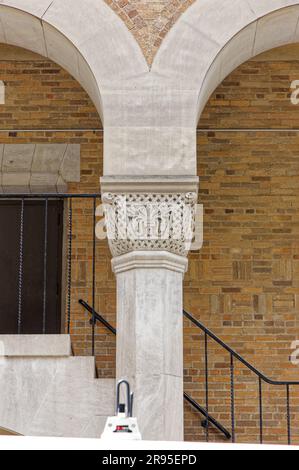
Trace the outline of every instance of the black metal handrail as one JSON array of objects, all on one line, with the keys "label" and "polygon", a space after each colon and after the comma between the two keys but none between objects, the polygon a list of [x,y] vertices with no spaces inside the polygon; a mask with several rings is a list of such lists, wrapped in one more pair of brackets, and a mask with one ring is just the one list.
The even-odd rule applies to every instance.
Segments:
[{"label": "black metal handrail", "polygon": [[299,385],[299,381],[278,381],[270,379],[267,377],[253,366],[235,351],[225,343],[218,337],[190,314],[184,310],[183,315],[189,320],[196,326],[198,327],[210,337],[225,349],[244,365],[248,368],[265,382],[271,385],[278,385],[282,386],[289,385]]},{"label": "black metal handrail", "polygon": [[[201,424],[206,430],[206,440],[209,441],[209,424],[213,424],[220,432],[224,434],[226,438],[236,442],[235,419],[235,393],[234,378],[235,366],[234,361],[235,359],[241,363],[258,377],[259,393],[259,415],[260,437],[260,443],[263,443],[263,433],[264,429],[263,416],[263,405],[262,386],[263,382],[275,386],[286,386],[286,408],[287,434],[288,444],[291,445],[291,421],[290,398],[290,387],[299,385],[299,381],[279,381],[271,379],[257,369],[233,349],[184,309],[183,315],[194,325],[202,330],[204,334],[205,374],[206,408],[204,408],[200,405],[191,397],[186,393],[184,393],[184,399],[195,409],[206,418]],[[208,371],[208,338],[212,339],[230,354],[230,380],[231,388],[230,392],[231,398],[231,433],[209,413],[209,385],[208,380],[209,376]],[[92,323],[100,322],[115,335],[117,333],[115,328],[111,326],[108,322],[83,300],[78,301],[92,316]]]},{"label": "black metal handrail", "polygon": [[[210,422],[228,439],[232,438],[230,432],[222,425],[192,398],[186,393],[184,393],[184,399],[195,409],[205,417],[205,420],[201,422],[202,427],[207,428]],[[79,299],[79,304],[88,311],[92,317],[90,321],[92,324],[96,324],[97,321],[107,328],[109,331],[115,335],[117,334],[117,330],[101,315],[94,310],[85,300]]]},{"label": "black metal handrail", "polygon": [[88,303],[81,299],[79,300],[79,304],[83,306],[92,316],[91,320],[90,321],[91,324],[94,323],[94,325],[97,321],[101,323],[111,332],[115,335],[116,335],[116,329],[107,321],[90,306],[89,305]]},{"label": "black metal handrail", "polygon": [[[225,343],[211,331],[184,309],[183,313],[186,318],[203,331],[205,340],[205,364],[206,386],[206,410],[209,411],[208,400],[208,338],[211,338],[230,354],[230,361],[231,403],[231,418],[232,438],[232,442],[235,442],[235,398],[234,375],[235,367],[234,362],[235,358],[238,361],[255,374],[258,378],[259,402],[259,411],[260,443],[262,444],[264,440],[263,404],[263,397],[262,388],[263,382],[275,386],[286,386],[286,410],[287,432],[287,437],[288,445],[291,445],[292,436],[291,435],[291,420],[290,397],[290,387],[299,385],[299,381],[278,381],[269,378],[262,373],[253,366],[239,354]],[[208,429],[207,432],[207,441],[208,437]]]},{"label": "black metal handrail", "polygon": [[219,431],[223,433],[228,440],[231,439],[231,433],[220,423],[213,417],[210,415],[207,416],[207,412],[206,412],[205,408],[204,408],[190,396],[185,392],[184,393],[184,399],[194,408],[206,418],[202,423],[201,423],[203,427],[207,428],[207,423],[209,422],[215,426]]}]

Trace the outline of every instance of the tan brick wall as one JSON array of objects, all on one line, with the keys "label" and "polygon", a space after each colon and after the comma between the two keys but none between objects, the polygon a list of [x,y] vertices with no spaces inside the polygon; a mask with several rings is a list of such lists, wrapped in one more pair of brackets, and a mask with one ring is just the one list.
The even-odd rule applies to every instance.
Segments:
[{"label": "tan brick wall", "polygon": [[[200,253],[190,254],[190,268],[185,284],[185,307],[261,371],[275,379],[299,379],[299,369],[290,364],[291,342],[299,338],[298,302],[299,298],[299,272],[298,267],[299,235],[299,132],[213,132],[198,134],[198,170],[200,177],[200,200],[204,205],[204,246]],[[290,83],[299,77],[298,45],[273,51],[241,66],[226,79],[213,94],[203,114],[199,126],[210,128],[299,128],[299,108],[290,103]],[[237,370],[236,410],[237,414],[237,437],[239,441],[254,441],[258,433],[258,407],[257,382],[243,367]],[[214,415],[230,428],[229,355],[211,345],[210,367],[211,409]],[[202,361],[203,341],[197,341],[197,332],[188,326],[185,343],[185,375],[186,387],[194,397],[203,402],[203,365]],[[268,442],[286,441],[285,390],[280,387],[276,393],[266,386],[264,403],[265,437]],[[203,433],[198,428],[199,418],[187,406],[186,423],[187,438],[195,438]],[[298,443],[299,389],[296,397],[292,396],[292,410]],[[245,386],[238,382],[245,380]]]},{"label": "tan brick wall", "polygon": [[157,51],[166,35],[171,28],[184,11],[195,1],[193,0],[105,0],[108,5],[114,10],[125,23],[128,28],[132,33],[139,44],[148,63],[151,64]]},{"label": "tan brick wall", "polygon": [[101,127],[98,115],[88,96],[77,82],[63,69],[47,59],[15,47],[0,45],[0,75],[6,86],[6,103],[0,107],[1,128],[55,128],[97,128]]}]

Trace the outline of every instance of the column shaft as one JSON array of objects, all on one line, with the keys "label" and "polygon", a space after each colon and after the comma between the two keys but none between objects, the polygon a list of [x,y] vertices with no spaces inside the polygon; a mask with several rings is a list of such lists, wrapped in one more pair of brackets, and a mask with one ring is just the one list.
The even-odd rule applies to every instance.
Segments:
[{"label": "column shaft", "polygon": [[113,258],[113,268],[117,278],[117,379],[125,378],[129,380],[135,393],[134,413],[138,419],[140,428],[144,439],[163,440],[183,440],[183,318],[182,314],[183,304],[183,295],[182,291],[183,277],[187,267],[187,259],[167,252],[135,252]]}]

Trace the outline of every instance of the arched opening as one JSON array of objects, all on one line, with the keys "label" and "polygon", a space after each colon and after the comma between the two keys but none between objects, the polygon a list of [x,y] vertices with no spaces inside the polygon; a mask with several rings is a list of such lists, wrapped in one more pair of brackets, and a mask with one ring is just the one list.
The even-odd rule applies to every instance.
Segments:
[{"label": "arched opening", "polygon": [[203,4],[201,0],[197,0],[186,11],[170,31],[163,42],[154,60],[151,71],[156,74],[167,77],[173,88],[183,90],[194,96],[194,121],[198,122],[201,114],[210,96],[220,83],[235,69],[241,64],[261,53],[276,47],[298,42],[298,29],[299,7],[297,0],[278,0],[274,2],[261,2],[257,0],[249,0],[231,1],[224,3],[220,0],[214,0]]},{"label": "arched opening", "polygon": [[[19,332],[28,334],[57,333],[67,333],[69,325],[75,355],[90,355],[92,351],[90,316],[77,302],[81,298],[93,305],[97,311],[102,311],[111,322],[115,321],[114,282],[110,267],[110,253],[106,241],[96,241],[95,258],[93,265],[93,223],[94,203],[100,204],[99,189],[99,180],[103,172],[103,135],[102,124],[96,108],[84,89],[66,70],[47,58],[15,46],[0,44],[0,77],[5,86],[5,102],[0,105],[1,193],[0,207],[1,231],[1,284],[5,294],[1,301],[1,334],[15,334]],[[99,364],[107,376],[114,375],[113,342],[110,346],[109,354],[100,354],[109,333],[95,328],[96,355],[102,357]],[[99,198],[73,198],[72,205],[71,265],[69,249],[69,194],[97,194]],[[24,200],[23,253],[23,266],[20,274],[20,243],[22,200]],[[33,194],[53,194],[48,199],[47,215],[45,219],[45,198],[27,199]],[[22,288],[20,326],[18,331],[18,322],[20,275]],[[46,280],[45,285],[45,242],[47,243]],[[71,320],[68,326],[69,300],[71,311]],[[48,234],[45,240],[45,220],[47,224]],[[6,199],[17,192],[18,198]]]},{"label": "arched opening", "polygon": [[292,6],[281,5],[281,7],[267,13],[251,21],[244,21],[239,30],[235,31],[234,26],[228,27],[228,34],[229,40],[224,43],[211,62],[205,72],[203,80],[201,84],[198,103],[198,118],[211,94],[222,81],[226,77],[241,64],[252,58],[264,52],[283,45],[297,43],[299,35],[298,24],[299,7],[298,4]]},{"label": "arched opening", "polygon": [[[185,304],[202,322],[242,355],[259,370],[276,380],[297,380],[298,366],[289,359],[294,351],[293,342],[299,339],[298,306],[298,236],[299,226],[298,213],[299,162],[298,155],[299,135],[298,106],[292,97],[293,83],[299,75],[299,44],[293,44],[270,50],[242,64],[224,79],[212,94],[201,116],[198,129],[198,173],[200,177],[200,201],[204,206],[204,245],[202,251],[189,255],[190,267],[185,286]],[[243,367],[236,369],[236,413],[238,425],[236,431],[240,441],[259,442],[258,383]],[[230,429],[230,394],[229,358],[220,348],[211,346],[209,357],[210,365],[211,395],[210,412]],[[279,432],[281,442],[286,442],[287,436],[283,388],[276,390],[264,385],[264,443],[275,443]],[[204,365],[195,340],[194,347],[187,348],[185,357],[186,387],[199,402],[204,403]],[[188,438],[197,433],[193,414],[186,407],[186,424]],[[299,417],[293,405],[294,444],[298,439],[296,428]],[[187,329],[186,344],[192,344],[194,331]],[[211,429],[211,438],[218,440],[220,436]],[[298,397],[293,389],[292,399],[295,404]]]},{"label": "arched opening", "polygon": [[[50,15],[51,10],[48,11],[50,17],[49,22],[41,21],[43,14],[47,9],[47,5],[29,8],[26,12],[26,6],[17,8],[1,4],[0,9],[1,26],[0,33],[0,39],[1,43],[18,46],[48,58],[63,67],[82,84],[91,97],[100,114],[102,115],[102,105],[98,86],[93,71],[85,58],[75,45],[76,37],[69,39],[67,34],[55,27],[55,14]],[[65,14],[62,9],[60,12],[60,20],[63,21]]]},{"label": "arched opening", "polygon": [[[14,245],[13,283],[6,279],[6,285],[17,290],[13,308],[13,324],[18,333],[24,331],[24,302],[29,290],[24,283],[25,270],[30,271],[31,258],[25,259],[24,251],[31,242],[37,248],[34,238],[24,234],[28,226],[27,193],[51,194],[50,198],[40,197],[43,229],[39,231],[38,251],[43,254],[50,247],[45,228],[54,228],[50,217],[50,204],[64,192],[63,205],[64,216],[63,233],[59,230],[62,252],[59,276],[61,281],[56,290],[55,283],[50,286],[48,268],[51,261],[58,256],[49,252],[40,261],[38,286],[29,286],[31,292],[41,292],[38,301],[40,313],[38,330],[29,333],[47,332],[47,299],[50,289],[57,300],[56,306],[61,312],[61,321],[56,321],[55,331],[71,333],[74,353],[84,355],[93,353],[99,359],[103,377],[115,376],[114,343],[105,330],[90,325],[90,316],[77,302],[81,298],[103,312],[111,322],[115,320],[115,287],[110,265],[110,253],[106,243],[94,239],[95,205],[100,204],[99,189],[99,178],[103,173],[103,138],[102,125],[105,113],[98,84],[108,93],[119,89],[128,79],[148,72],[147,64],[136,42],[124,24],[104,2],[91,2],[83,0],[77,6],[72,2],[58,0],[29,5],[16,2],[16,8],[2,2],[0,9],[1,74],[7,73],[5,80],[5,103],[0,107],[1,171],[1,193],[18,193],[14,216],[16,227],[12,238],[7,232],[4,237]],[[31,171],[37,155],[41,156],[44,166],[41,170]],[[31,198],[28,207],[36,202]],[[63,164],[67,163],[67,177]],[[82,28],[82,23],[88,24],[88,28]],[[83,193],[89,197],[76,197]],[[7,265],[7,259],[3,259],[3,264]],[[36,223],[34,215],[31,220]]]}]

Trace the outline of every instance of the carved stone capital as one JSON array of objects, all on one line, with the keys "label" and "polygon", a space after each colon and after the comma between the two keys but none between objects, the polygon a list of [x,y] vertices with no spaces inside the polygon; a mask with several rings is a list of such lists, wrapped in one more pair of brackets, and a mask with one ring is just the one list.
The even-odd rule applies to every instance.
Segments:
[{"label": "carved stone capital", "polygon": [[[194,225],[197,196],[196,187],[192,186],[193,191],[175,192],[163,191],[147,192],[148,186],[144,184],[144,192],[140,191],[140,181],[138,187],[138,192],[105,192],[101,195],[104,206],[107,233],[112,256],[117,257],[133,251],[167,251],[180,256],[187,256],[194,234]],[[153,189],[153,181],[150,188]],[[169,179],[167,187],[169,189]]]}]

